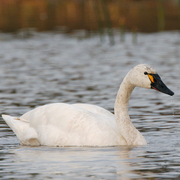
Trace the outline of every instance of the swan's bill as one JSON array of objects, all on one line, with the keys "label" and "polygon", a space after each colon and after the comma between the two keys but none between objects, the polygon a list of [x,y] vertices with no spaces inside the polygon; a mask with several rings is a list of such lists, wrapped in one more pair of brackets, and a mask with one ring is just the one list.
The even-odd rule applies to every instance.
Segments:
[{"label": "swan's bill", "polygon": [[163,93],[173,96],[174,94],[175,93],[171,91],[163,82],[158,74],[147,74],[151,82],[151,88],[152,88]]}]

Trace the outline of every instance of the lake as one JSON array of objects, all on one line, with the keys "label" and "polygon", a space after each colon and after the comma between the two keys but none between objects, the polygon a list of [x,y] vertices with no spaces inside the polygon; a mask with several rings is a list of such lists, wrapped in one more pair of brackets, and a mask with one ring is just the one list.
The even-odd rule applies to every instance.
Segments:
[{"label": "lake", "polygon": [[134,66],[140,63],[150,64],[155,68],[165,83],[175,94],[173,97],[151,90],[136,88],[133,92],[129,104],[129,112],[132,121],[135,126],[143,135],[147,141],[147,146],[90,147],[66,147],[62,148],[52,147],[34,147],[22,146],[15,135],[0,117],[0,179],[94,179],[121,179],[126,180],[133,179],[180,179],[180,109],[179,105],[180,97],[180,32],[174,31],[172,32],[165,32],[148,34],[138,33],[136,44],[132,42],[133,37],[131,33],[125,33],[125,42],[121,42],[118,34],[115,35],[115,45],[111,47],[107,36],[102,43],[98,36],[94,35],[90,38],[78,38],[74,35],[69,35],[54,33],[34,33],[32,37],[28,38],[19,37],[9,34],[0,34],[0,77],[1,81],[0,86],[0,113],[9,114],[15,116],[19,116],[28,111],[43,104],[59,102],[74,103],[86,103],[95,104],[105,108],[113,113],[115,99],[119,86],[127,72]]}]

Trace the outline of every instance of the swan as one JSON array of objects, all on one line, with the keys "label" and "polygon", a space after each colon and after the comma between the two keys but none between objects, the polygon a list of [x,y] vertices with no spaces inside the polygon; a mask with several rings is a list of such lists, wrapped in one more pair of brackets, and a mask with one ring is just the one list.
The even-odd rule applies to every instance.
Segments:
[{"label": "swan", "polygon": [[175,94],[164,84],[154,68],[149,65],[143,64],[139,64],[129,71],[123,80],[118,91],[114,108],[114,114],[103,108],[95,105],[87,104],[77,104],[55,103],[44,105],[31,110],[20,117],[14,117],[7,115],[1,115],[5,121],[17,136],[22,145],[37,146],[43,145],[46,146],[58,146],[62,147],[67,146],[106,146],[129,145],[145,145],[147,144],[145,139],[139,131],[135,128],[130,119],[128,112],[128,104],[132,91],[136,86],[149,89],[154,89],[171,96]]}]

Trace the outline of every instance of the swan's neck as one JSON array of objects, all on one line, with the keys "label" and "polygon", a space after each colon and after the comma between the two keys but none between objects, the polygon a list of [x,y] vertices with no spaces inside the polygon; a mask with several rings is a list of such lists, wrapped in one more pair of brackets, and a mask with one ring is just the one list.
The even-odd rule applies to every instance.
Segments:
[{"label": "swan's neck", "polygon": [[122,82],[120,87],[116,98],[114,110],[115,110],[115,116],[118,127],[122,136],[123,136],[127,143],[127,145],[137,145],[146,144],[146,141],[139,131],[135,128],[130,119],[128,112],[128,105],[131,93],[135,87],[135,86],[131,84],[128,75],[127,75]]}]

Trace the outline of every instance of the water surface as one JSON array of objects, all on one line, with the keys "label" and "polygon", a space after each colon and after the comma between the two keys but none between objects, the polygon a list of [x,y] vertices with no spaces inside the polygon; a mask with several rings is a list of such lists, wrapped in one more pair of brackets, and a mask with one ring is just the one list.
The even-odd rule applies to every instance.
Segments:
[{"label": "water surface", "polygon": [[176,179],[180,178],[180,123],[179,125],[180,111],[179,105],[180,97],[179,87],[180,81],[180,65],[179,61],[180,57],[180,32],[164,32],[166,33],[142,34],[138,34],[138,42],[136,45],[132,43],[132,34],[126,33],[125,42],[121,43],[117,34],[116,39],[116,45],[110,46],[108,40],[100,43],[99,38],[95,36],[90,39],[79,40],[76,38],[53,33],[38,33],[27,39],[18,38],[11,35],[0,34],[0,77],[1,81],[0,86],[0,112],[3,113],[18,116],[38,106],[48,103],[60,102],[75,103],[79,102],[95,104],[103,107],[112,112],[117,91],[123,78],[132,67],[140,63],[146,63],[152,65],[158,72],[162,79],[170,89],[176,93],[173,97],[151,90],[136,88],[131,96],[129,107],[129,112],[132,120],[137,129],[141,131],[148,144],[147,146],[131,147],[126,146],[112,147],[101,147],[97,148],[89,147],[66,147],[62,148],[42,147],[33,147],[21,146],[18,140],[14,134],[0,117],[0,178],[3,179],[113,179],[148,179],[152,178],[163,179]]}]

